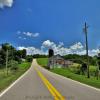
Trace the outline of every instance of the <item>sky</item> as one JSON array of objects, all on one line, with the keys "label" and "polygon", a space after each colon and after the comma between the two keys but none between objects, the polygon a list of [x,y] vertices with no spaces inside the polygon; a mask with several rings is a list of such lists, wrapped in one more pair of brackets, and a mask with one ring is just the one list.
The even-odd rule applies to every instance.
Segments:
[{"label": "sky", "polygon": [[100,34],[100,0],[0,0],[0,44],[7,42],[13,44],[16,48],[20,49],[25,48],[28,50],[28,53],[33,53],[33,51],[38,53],[42,53],[47,52],[47,48],[53,48],[57,53],[61,53],[62,55],[68,53],[73,53],[73,52],[81,54],[85,53],[84,49],[85,45],[85,35],[83,31],[85,21],[86,23],[87,21],[88,29],[88,30],[89,51],[91,55],[94,55],[94,51],[96,53],[100,45],[100,38],[99,40]]}]

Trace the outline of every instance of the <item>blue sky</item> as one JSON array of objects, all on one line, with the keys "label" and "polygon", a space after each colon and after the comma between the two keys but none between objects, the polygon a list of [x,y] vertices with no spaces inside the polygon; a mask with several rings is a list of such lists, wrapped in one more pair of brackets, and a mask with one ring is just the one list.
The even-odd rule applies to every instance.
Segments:
[{"label": "blue sky", "polygon": [[[24,46],[26,47],[33,46],[37,48],[40,48],[42,43],[47,40],[53,41],[55,44],[59,44],[59,42],[63,42],[65,47],[68,47],[77,42],[82,42],[80,43],[84,44],[85,40],[83,29],[85,21],[88,23],[89,27],[88,32],[89,44],[89,48],[92,49],[98,48],[100,44],[100,0],[4,0],[4,2],[0,1],[2,5],[0,9],[0,43],[5,42],[9,42],[15,46]],[[36,36],[31,36],[23,33],[31,33],[34,35],[39,34]],[[6,2],[9,1],[11,2]]]}]

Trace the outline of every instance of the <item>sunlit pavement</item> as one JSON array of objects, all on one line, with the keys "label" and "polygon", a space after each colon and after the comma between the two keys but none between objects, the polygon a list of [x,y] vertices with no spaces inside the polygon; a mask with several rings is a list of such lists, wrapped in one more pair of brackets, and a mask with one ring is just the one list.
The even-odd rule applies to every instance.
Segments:
[{"label": "sunlit pavement", "polygon": [[6,91],[0,95],[0,100],[100,100],[100,91],[99,89],[95,89],[81,84],[77,82],[71,80],[61,76],[53,73],[41,67],[40,68],[36,61],[37,60],[33,60],[33,62],[31,68],[25,73],[23,77],[16,82],[13,86]]}]

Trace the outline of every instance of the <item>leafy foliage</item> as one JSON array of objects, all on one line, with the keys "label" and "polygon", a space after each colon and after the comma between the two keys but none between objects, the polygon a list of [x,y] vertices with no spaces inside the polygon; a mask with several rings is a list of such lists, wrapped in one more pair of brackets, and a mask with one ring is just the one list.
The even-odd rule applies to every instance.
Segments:
[{"label": "leafy foliage", "polygon": [[32,56],[34,57],[32,58],[47,58],[49,56],[45,55],[36,54]]},{"label": "leafy foliage", "polygon": [[8,50],[8,67],[12,67],[12,65],[15,66],[12,64],[12,60],[15,64],[15,62],[21,63],[21,59],[23,58],[24,60],[26,57],[26,50],[25,49],[23,50],[16,50],[13,46],[8,43],[4,43],[3,45],[2,43],[2,46],[0,50],[0,68],[3,68],[4,67],[6,63],[7,52]]},{"label": "leafy foliage", "polygon": [[[82,64],[87,62],[87,58],[86,55],[80,55],[74,54],[70,54],[63,57],[66,59],[67,59],[71,60],[76,63]],[[90,65],[96,65],[96,59],[95,58],[97,57],[93,57],[89,56],[89,61]]]}]

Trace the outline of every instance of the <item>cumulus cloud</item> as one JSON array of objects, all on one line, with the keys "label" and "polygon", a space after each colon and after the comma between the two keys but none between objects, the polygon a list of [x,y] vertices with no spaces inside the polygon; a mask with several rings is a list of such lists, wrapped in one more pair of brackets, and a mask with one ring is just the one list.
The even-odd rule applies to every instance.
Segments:
[{"label": "cumulus cloud", "polygon": [[77,42],[79,43],[75,43],[74,45],[70,46],[70,49],[75,50],[79,49],[83,49],[84,46],[83,46],[81,42]]},{"label": "cumulus cloud", "polygon": [[2,8],[6,6],[7,7],[12,7],[14,0],[0,0],[0,8]]},{"label": "cumulus cloud", "polygon": [[[54,51],[55,55],[58,54],[62,55],[73,54],[77,54],[82,55],[86,54],[86,49],[85,51],[84,44],[83,46],[81,42],[78,42],[68,47],[64,47],[64,43],[62,42],[60,42],[57,44],[49,40],[47,40],[43,42],[40,49],[38,49],[34,47],[19,47],[17,48],[21,50],[22,49],[26,49],[27,50],[27,54],[29,55],[38,54],[46,54],[47,56],[48,52],[48,49],[52,48]],[[89,55],[92,56],[97,55],[97,52],[100,50],[96,49],[91,49],[93,50],[89,50]]]},{"label": "cumulus cloud", "polygon": [[42,46],[49,48],[53,48],[52,49],[56,47],[56,44],[55,43],[50,41],[51,40],[47,40],[43,42]]},{"label": "cumulus cloud", "polygon": [[43,51],[34,47],[23,47],[21,46],[16,49],[21,50],[26,49],[27,53],[27,55],[40,54],[45,54]]}]

